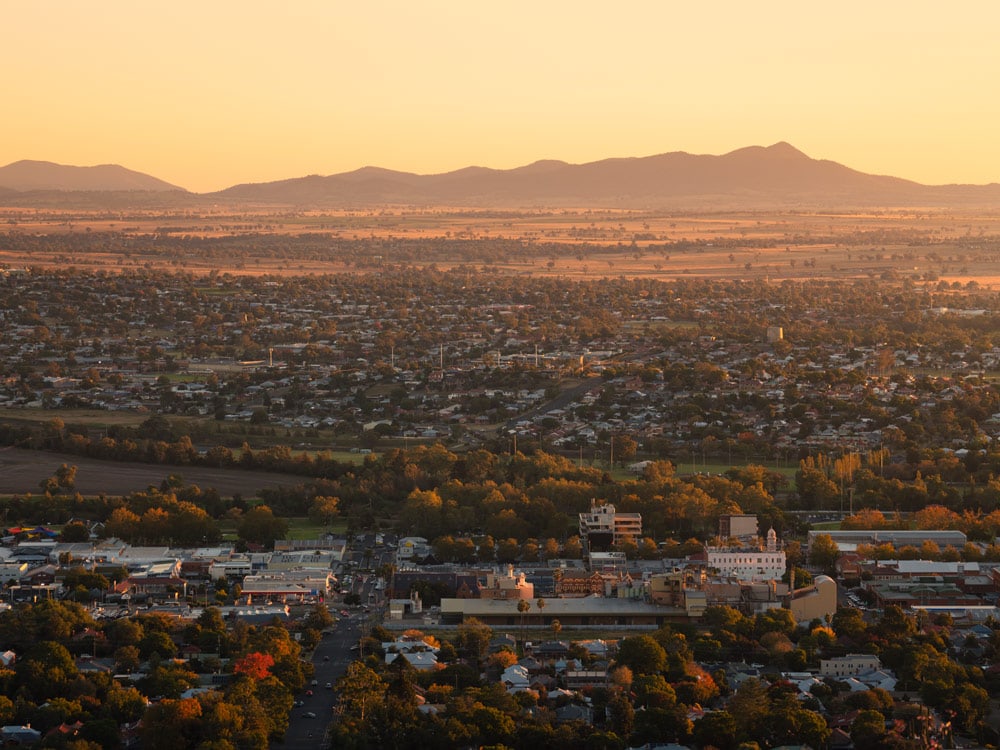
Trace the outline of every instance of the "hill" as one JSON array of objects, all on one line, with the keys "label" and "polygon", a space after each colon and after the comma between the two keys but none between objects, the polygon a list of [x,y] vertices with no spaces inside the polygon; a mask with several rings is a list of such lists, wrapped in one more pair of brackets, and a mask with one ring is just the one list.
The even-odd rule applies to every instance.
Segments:
[{"label": "hill", "polygon": [[86,167],[63,165],[45,161],[22,160],[0,167],[0,188],[21,192],[37,191],[177,191],[182,189],[154,177],[116,165],[102,165]]}]

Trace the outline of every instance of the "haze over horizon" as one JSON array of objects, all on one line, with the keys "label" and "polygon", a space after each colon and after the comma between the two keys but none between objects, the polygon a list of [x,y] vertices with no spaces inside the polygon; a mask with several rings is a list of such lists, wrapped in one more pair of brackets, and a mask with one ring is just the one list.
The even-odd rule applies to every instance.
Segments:
[{"label": "haze over horizon", "polygon": [[0,130],[0,165],[28,158],[74,165],[119,164],[200,193],[244,183],[340,173],[368,166],[433,175],[473,165],[505,170],[549,158],[573,163],[683,151],[695,154],[722,154],[742,147],[787,141],[816,159],[830,159],[864,172],[896,176],[925,184],[1000,182],[1000,149],[994,135],[1000,103],[989,95],[1000,70],[993,37],[1000,18],[1000,5],[978,0],[946,9],[932,2],[869,4],[851,1],[832,9],[780,0],[762,7],[729,2],[699,8],[642,0],[612,13],[604,3],[556,1],[529,8],[480,6],[457,2],[337,4],[308,0],[286,7],[260,2],[154,2],[139,4],[110,0],[97,6],[16,4],[5,13],[11,33],[0,51],[8,118]]}]

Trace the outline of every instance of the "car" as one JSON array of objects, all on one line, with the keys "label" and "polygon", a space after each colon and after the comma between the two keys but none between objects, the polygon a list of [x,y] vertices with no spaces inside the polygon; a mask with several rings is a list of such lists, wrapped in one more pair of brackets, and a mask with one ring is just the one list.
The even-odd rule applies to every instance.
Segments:
[{"label": "car", "polygon": [[313,695],[313,691],[311,690],[307,690],[306,692],[306,696],[308,697],[312,697]]},{"label": "car", "polygon": [[331,682],[327,682],[325,686],[328,689],[332,689],[333,687],[333,686]]},{"label": "car", "polygon": [[317,686],[318,684],[318,680],[314,679],[313,679],[311,683],[312,686]]},{"label": "car", "polygon": [[302,718],[306,718],[313,719],[317,717],[316,713],[311,711],[307,711],[302,714]]},{"label": "car", "polygon": [[294,704],[295,707],[301,707],[305,705],[304,701],[300,699],[295,701]]},{"label": "car", "polygon": [[323,661],[326,662],[330,660],[330,656],[326,655],[323,657]]}]

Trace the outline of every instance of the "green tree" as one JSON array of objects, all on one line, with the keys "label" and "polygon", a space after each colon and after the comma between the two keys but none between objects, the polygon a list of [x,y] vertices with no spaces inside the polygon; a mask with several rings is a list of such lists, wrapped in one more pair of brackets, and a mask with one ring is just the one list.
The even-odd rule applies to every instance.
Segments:
[{"label": "green tree", "polygon": [[237,526],[237,531],[239,538],[246,542],[257,544],[267,548],[273,548],[275,540],[286,537],[288,530],[288,522],[275,516],[271,508],[266,505],[259,505],[247,511],[240,520]]},{"label": "green tree", "polygon": [[355,661],[349,665],[345,674],[337,683],[337,691],[341,713],[343,717],[363,723],[370,712],[384,700],[387,688],[386,684],[377,673],[362,663]]},{"label": "green tree", "polygon": [[478,665],[486,657],[493,634],[492,629],[481,621],[475,618],[470,618],[465,620],[457,626],[455,644],[460,653]]},{"label": "green tree", "polygon": [[885,718],[880,712],[872,709],[868,709],[860,712],[852,724],[850,732],[852,742],[858,750],[874,750],[881,747],[882,741],[886,733]]},{"label": "green tree", "polygon": [[840,552],[836,543],[829,534],[819,534],[814,538],[809,550],[809,562],[829,573],[833,573],[836,560],[840,557]]},{"label": "green tree", "polygon": [[734,717],[726,710],[708,712],[694,723],[693,732],[695,742],[702,747],[711,746],[723,750],[730,750],[735,747],[737,736],[737,726]]},{"label": "green tree", "polygon": [[46,698],[62,696],[66,693],[70,684],[77,676],[78,672],[74,659],[64,646],[52,641],[41,641],[36,644],[17,660],[15,667],[15,681],[25,687],[37,702],[42,703]]},{"label": "green tree", "polygon": [[617,665],[629,667],[635,675],[653,674],[663,672],[667,666],[667,652],[653,637],[645,635],[626,638],[621,642],[616,660]]},{"label": "green tree", "polygon": [[86,524],[79,522],[72,522],[63,527],[60,537],[61,541],[65,543],[84,543],[90,540],[90,532]]}]

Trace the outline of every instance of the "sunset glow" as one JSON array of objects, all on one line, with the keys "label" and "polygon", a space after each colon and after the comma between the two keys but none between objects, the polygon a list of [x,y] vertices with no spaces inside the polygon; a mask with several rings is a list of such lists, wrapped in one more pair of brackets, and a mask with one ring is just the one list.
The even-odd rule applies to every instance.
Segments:
[{"label": "sunset glow", "polygon": [[5,117],[0,125],[0,165],[27,158],[81,165],[117,163],[201,193],[237,184],[347,171],[368,165],[421,173],[443,172],[471,165],[510,169],[542,158],[579,162],[678,151],[719,154],[741,147],[787,141],[814,158],[831,159],[865,172],[893,175],[929,184],[1000,182],[1000,150],[996,137],[1000,101],[993,94],[1000,72],[995,36],[1000,23],[1000,6],[990,2],[841,3],[834,6],[794,2],[705,4],[636,2],[619,6],[583,1],[501,5],[461,2],[237,2],[108,2],[96,3],[7,3],[0,59]]}]

